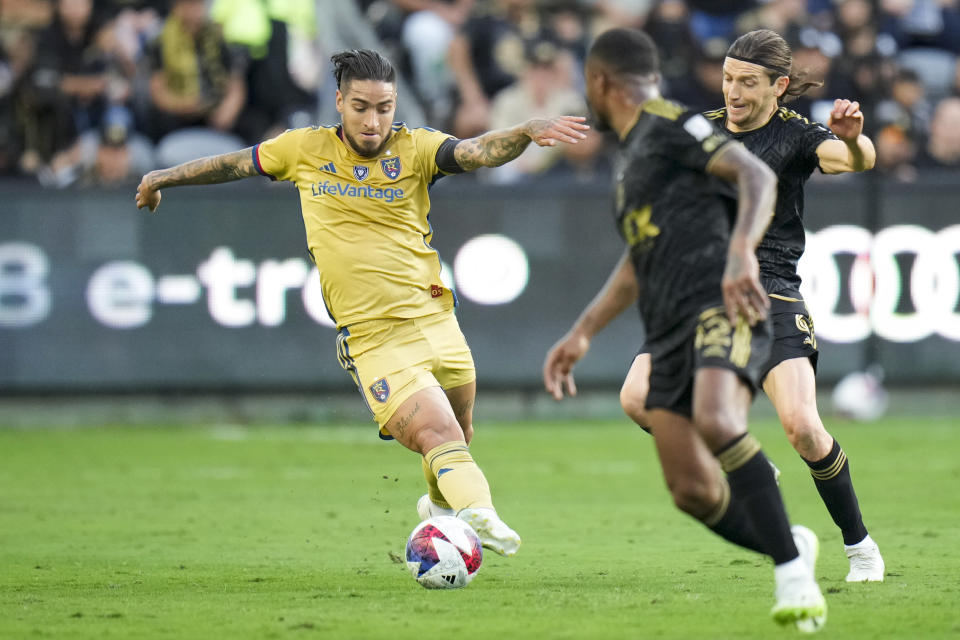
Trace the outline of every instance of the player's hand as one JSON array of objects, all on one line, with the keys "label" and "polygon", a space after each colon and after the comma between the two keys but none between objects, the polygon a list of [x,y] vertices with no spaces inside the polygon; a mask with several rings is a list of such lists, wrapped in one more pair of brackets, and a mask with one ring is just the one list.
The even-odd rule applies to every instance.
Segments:
[{"label": "player's hand", "polygon": [[148,207],[151,212],[155,211],[159,205],[161,199],[161,195],[160,191],[151,187],[151,174],[149,173],[142,178],[138,187],[135,199],[138,209]]},{"label": "player's hand", "polygon": [[576,333],[568,333],[555,344],[548,352],[543,367],[543,378],[546,390],[558,401],[563,399],[565,386],[568,395],[575,396],[577,392],[575,381],[572,372],[573,366],[588,352],[590,341],[586,336]]},{"label": "player's hand", "polygon": [[722,282],[722,290],[727,316],[731,323],[736,323],[737,317],[741,315],[753,326],[766,318],[769,305],[769,299],[759,280],[759,267],[754,249],[747,247],[739,247],[731,245]]},{"label": "player's hand", "polygon": [[548,119],[533,119],[527,122],[527,134],[538,146],[554,146],[559,142],[574,144],[586,138],[585,132],[590,129],[589,125],[585,124],[586,118],[581,116],[558,116]]},{"label": "player's hand", "polygon": [[847,141],[856,140],[862,132],[864,123],[864,117],[858,102],[844,99],[836,99],[828,120],[828,127],[840,140]]}]

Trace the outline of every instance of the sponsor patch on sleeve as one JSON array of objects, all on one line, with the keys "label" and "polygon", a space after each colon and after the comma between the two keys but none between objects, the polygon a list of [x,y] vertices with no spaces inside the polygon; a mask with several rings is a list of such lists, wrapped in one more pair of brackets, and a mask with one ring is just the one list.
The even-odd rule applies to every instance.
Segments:
[{"label": "sponsor patch on sleeve", "polygon": [[682,127],[697,140],[701,142],[715,132],[714,128],[704,116],[697,114],[687,120]]}]

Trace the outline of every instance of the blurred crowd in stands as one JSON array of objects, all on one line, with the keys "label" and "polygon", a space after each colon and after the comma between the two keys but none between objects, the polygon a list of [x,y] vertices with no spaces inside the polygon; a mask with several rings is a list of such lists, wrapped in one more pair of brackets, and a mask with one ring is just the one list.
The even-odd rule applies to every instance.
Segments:
[{"label": "blurred crowd in stands", "polygon": [[[794,65],[824,84],[785,106],[824,124],[834,97],[859,100],[878,153],[877,172],[905,182],[932,168],[960,169],[960,0],[0,0],[0,176],[19,176],[48,186],[97,185],[131,181],[150,169],[252,145],[287,128],[337,122],[328,55],[343,48],[376,48],[389,57],[401,72],[398,116],[412,126],[428,125],[464,137],[540,115],[563,113],[586,114],[581,66],[590,40],[611,25],[645,28],[661,47],[664,94],[700,110],[720,107],[723,55],[737,35],[761,27],[781,32],[794,49]],[[552,173],[569,180],[590,180],[607,169],[610,141],[597,134],[581,145],[529,149],[518,161],[481,174],[481,180],[511,182]]]}]

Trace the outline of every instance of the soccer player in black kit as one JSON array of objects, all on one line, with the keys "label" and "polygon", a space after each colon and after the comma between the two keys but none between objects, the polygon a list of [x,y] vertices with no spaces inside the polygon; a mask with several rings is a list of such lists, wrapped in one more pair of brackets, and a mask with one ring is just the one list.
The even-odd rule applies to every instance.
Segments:
[{"label": "soccer player in black kit", "polygon": [[[792,52],[781,36],[770,30],[756,30],[739,37],[728,50],[724,64],[723,92],[725,107],[704,114],[768,164],[778,176],[777,206],[773,220],[757,251],[762,283],[769,297],[775,338],[770,357],[760,372],[763,387],[774,406],[790,442],[809,467],[817,489],[841,533],[850,565],[847,582],[883,581],[885,568],[880,551],[864,526],[845,453],[824,427],[816,406],[815,374],[818,352],[813,323],[799,290],[797,263],[804,250],[803,185],[816,168],[827,174],[862,171],[872,168],[876,156],[871,140],[862,134],[863,116],[856,101],[836,100],[827,127],[812,122],[780,104],[784,97],[799,95],[815,83],[807,82],[802,73],[792,71]],[[557,399],[562,398],[562,381],[571,393],[576,393],[571,368],[587,351],[591,337],[625,308],[621,291],[632,286],[633,273],[622,261],[615,269],[603,291],[586,308],[568,333],[551,349],[544,366],[545,382]],[[638,424],[647,428],[650,423],[645,410],[651,362],[645,348],[636,356],[619,395],[625,412]]]},{"label": "soccer player in black kit", "polygon": [[599,128],[609,128],[619,135],[621,153],[617,165],[616,224],[627,245],[622,261],[632,271],[631,286],[619,288],[616,303],[625,308],[637,298],[651,356],[650,389],[646,403],[661,467],[675,504],[728,541],[772,557],[776,587],[772,617],[782,624],[794,623],[803,630],[816,630],[824,624],[827,606],[813,575],[818,541],[810,529],[790,526],[774,474],[757,441],[747,431],[747,413],[772,341],[767,298],[761,285],[755,250],[771,217],[775,200],[775,176],[767,166],[701,115],[659,96],[659,66],[655,45],[645,33],[630,29],[613,29],[600,35],[590,48],[585,67],[587,98]]}]

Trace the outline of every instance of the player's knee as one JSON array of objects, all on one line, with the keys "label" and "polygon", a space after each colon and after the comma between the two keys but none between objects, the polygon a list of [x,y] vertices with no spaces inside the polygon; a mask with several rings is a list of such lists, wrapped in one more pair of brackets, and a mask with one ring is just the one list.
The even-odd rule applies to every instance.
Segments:
[{"label": "player's knee", "polygon": [[716,501],[714,494],[709,483],[697,478],[688,478],[671,484],[670,489],[671,495],[677,508],[697,519],[701,519],[711,512]]},{"label": "player's knee", "polygon": [[820,435],[824,428],[815,411],[803,410],[781,412],[780,418],[786,435],[794,449],[805,450],[818,440]]},{"label": "player's knee", "polygon": [[444,421],[421,425],[416,432],[413,439],[416,445],[416,450],[422,454],[425,454],[436,447],[448,442],[465,439],[465,435],[459,424],[454,421]]},{"label": "player's knee", "polygon": [[640,389],[632,388],[625,384],[620,391],[620,404],[625,414],[632,420],[639,425],[644,426],[649,426],[648,420],[645,407],[646,397],[646,389]]},{"label": "player's knee", "polygon": [[695,427],[711,450],[716,452],[719,447],[723,447],[733,438],[745,432],[747,427],[745,419],[734,412],[721,408],[709,411],[701,412],[694,416]]}]

